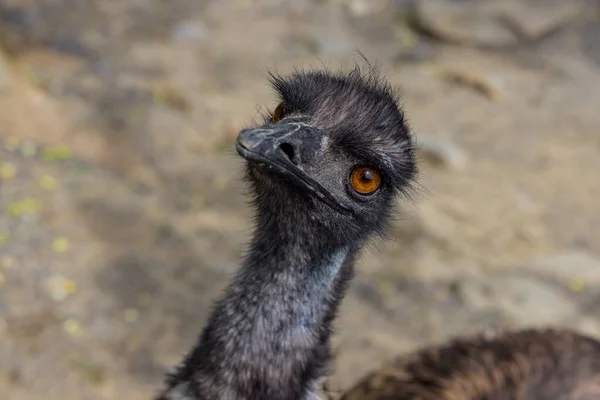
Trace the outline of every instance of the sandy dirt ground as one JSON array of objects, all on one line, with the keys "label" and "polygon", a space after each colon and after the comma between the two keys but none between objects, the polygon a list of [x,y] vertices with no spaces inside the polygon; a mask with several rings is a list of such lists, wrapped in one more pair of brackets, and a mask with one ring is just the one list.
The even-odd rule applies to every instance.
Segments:
[{"label": "sandy dirt ground", "polygon": [[239,129],[251,123],[262,109],[274,107],[274,96],[265,80],[268,68],[288,72],[297,67],[348,68],[358,61],[357,48],[402,90],[405,110],[420,147],[420,189],[413,202],[402,202],[402,213],[389,232],[392,240],[367,250],[359,263],[358,274],[336,322],[335,361],[331,387],[344,388],[391,356],[455,336],[486,330],[535,326],[567,326],[600,337],[600,5],[595,1],[490,1],[244,0],[164,1],[160,0],[50,1],[0,0],[0,399],[149,399],[166,373],[192,345],[214,300],[236,269],[250,230],[250,217],[240,180],[242,163],[231,146]]}]

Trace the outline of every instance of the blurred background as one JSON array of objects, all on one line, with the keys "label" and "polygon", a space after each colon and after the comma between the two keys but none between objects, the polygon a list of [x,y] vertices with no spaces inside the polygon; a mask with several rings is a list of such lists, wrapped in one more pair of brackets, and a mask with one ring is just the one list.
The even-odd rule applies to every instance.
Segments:
[{"label": "blurred background", "polygon": [[561,0],[387,0],[97,0],[0,0],[0,398],[5,399],[149,399],[168,369],[178,363],[204,325],[210,306],[236,269],[249,234],[250,217],[240,178],[243,165],[231,146],[238,130],[255,120],[261,110],[272,109],[277,103],[265,79],[268,68],[286,72],[298,67],[348,68],[359,61],[358,49],[403,91],[404,106],[420,148],[420,189],[413,203],[402,202],[401,214],[390,232],[392,240],[365,252],[336,324],[334,388],[344,388],[391,356],[455,336],[493,329],[544,325],[567,326],[600,337],[600,2]]}]

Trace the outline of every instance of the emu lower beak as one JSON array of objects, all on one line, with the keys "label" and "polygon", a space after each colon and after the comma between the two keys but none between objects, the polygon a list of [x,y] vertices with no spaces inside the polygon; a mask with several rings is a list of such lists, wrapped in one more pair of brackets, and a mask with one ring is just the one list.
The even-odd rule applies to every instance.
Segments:
[{"label": "emu lower beak", "polygon": [[237,137],[236,150],[243,158],[258,165],[267,167],[272,171],[288,179],[340,213],[349,214],[351,209],[333,196],[327,189],[308,175],[301,167],[301,160],[308,158],[308,154],[320,151],[322,142],[324,137],[322,133],[313,128],[307,126],[300,122],[288,122],[264,127],[242,130]]}]

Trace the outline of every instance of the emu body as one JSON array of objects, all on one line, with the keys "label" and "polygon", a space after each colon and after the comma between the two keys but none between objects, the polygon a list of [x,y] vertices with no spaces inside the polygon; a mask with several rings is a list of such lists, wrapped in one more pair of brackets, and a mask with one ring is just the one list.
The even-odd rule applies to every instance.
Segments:
[{"label": "emu body", "polygon": [[218,302],[197,344],[180,367],[167,381],[167,388],[158,399],[219,400],[303,400],[316,398],[320,380],[327,372],[331,323],[353,272],[353,263],[359,251],[370,238],[385,231],[396,195],[408,191],[415,173],[412,139],[395,95],[390,86],[373,73],[364,74],[357,69],[347,74],[335,74],[317,71],[299,72],[287,78],[272,76],[272,83],[281,101],[275,113],[265,116],[264,125],[240,131],[236,145],[237,151],[247,162],[247,179],[252,190],[255,213],[255,230],[242,266],[223,296]]},{"label": "emu body", "polygon": [[404,357],[398,357],[379,370],[366,377],[342,396],[340,400],[534,400],[587,400],[600,399],[600,342],[569,330],[535,330],[529,329],[486,337],[482,336],[471,338],[456,339],[445,345],[428,348]]},{"label": "emu body", "polygon": [[[297,72],[288,77],[272,76],[271,82],[281,103],[259,126],[241,130],[235,148],[244,159],[255,212],[254,233],[240,269],[215,307],[197,343],[174,374],[170,376],[157,400],[317,400],[330,357],[331,324],[353,273],[353,264],[360,251],[369,240],[384,233],[398,195],[409,193],[416,174],[413,141],[395,93],[389,85],[373,72],[364,73],[356,69],[347,74],[318,71]],[[567,331],[523,331],[489,339],[458,340],[447,346],[428,349],[395,362],[361,382],[341,399],[349,400],[600,400],[600,342]]]}]

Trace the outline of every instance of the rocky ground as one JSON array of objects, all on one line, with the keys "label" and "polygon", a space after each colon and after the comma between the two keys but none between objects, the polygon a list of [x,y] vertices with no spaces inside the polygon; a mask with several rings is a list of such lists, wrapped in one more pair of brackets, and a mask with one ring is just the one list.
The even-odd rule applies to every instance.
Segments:
[{"label": "rocky ground", "polygon": [[403,90],[404,105],[420,147],[420,189],[413,203],[405,203],[388,241],[365,253],[337,324],[336,357],[332,386],[341,389],[392,355],[459,335],[490,329],[546,325],[569,326],[600,337],[600,150],[600,6],[594,1],[458,1],[274,0],[190,1],[167,2],[158,0],[52,1],[0,0],[0,391],[2,399],[149,399],[164,372],[178,362],[203,326],[209,307],[236,268],[249,231],[249,215],[240,181],[240,162],[231,145],[239,128],[252,121],[260,107],[273,107],[274,98],[264,78],[268,67],[284,72],[298,66],[350,67],[357,60],[356,49],[380,63],[384,74]]}]

